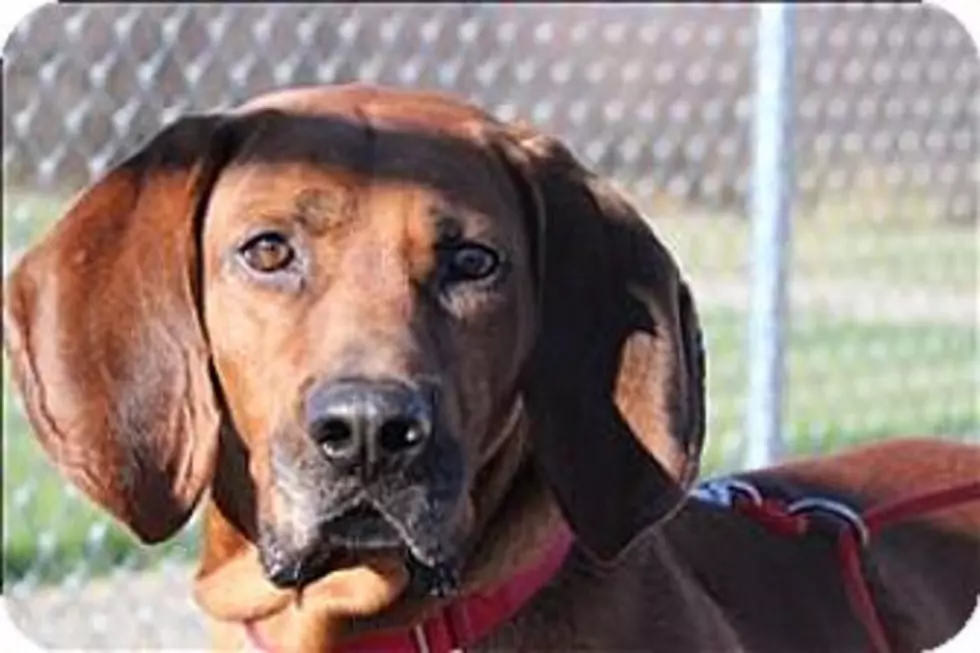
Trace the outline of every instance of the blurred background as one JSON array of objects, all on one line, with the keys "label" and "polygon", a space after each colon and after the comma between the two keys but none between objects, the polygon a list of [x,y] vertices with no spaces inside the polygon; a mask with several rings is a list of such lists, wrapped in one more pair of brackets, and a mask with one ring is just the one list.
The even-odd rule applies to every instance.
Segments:
[{"label": "blurred background", "polygon": [[[757,9],[751,6],[250,5],[133,5],[46,6],[24,19],[3,52],[3,271],[60,216],[71,196],[165,124],[184,113],[230,107],[259,92],[290,85],[363,80],[447,90],[462,95],[505,119],[521,117],[564,139],[584,161],[612,179],[631,196],[681,262],[700,307],[708,347],[709,423],[706,475],[736,469],[745,462],[751,283],[753,121],[755,114]],[[787,456],[834,451],[858,442],[912,433],[976,439],[980,433],[978,411],[977,307],[978,57],[964,29],[940,9],[921,5],[803,6],[793,12],[788,107],[791,125],[787,174],[774,178],[791,196],[790,237],[782,243],[789,300],[781,318],[784,370],[778,429]],[[178,539],[153,549],[141,548],[62,482],[40,454],[9,384],[4,360],[3,586],[16,623],[43,645],[99,648],[204,647],[204,629],[189,597],[190,562],[197,547],[196,518]]]}]

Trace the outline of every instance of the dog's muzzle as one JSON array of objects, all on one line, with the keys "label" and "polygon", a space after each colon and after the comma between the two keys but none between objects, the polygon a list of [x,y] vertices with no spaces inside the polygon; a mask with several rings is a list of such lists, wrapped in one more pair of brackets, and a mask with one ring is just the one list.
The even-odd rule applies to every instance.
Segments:
[{"label": "dog's muzzle", "polygon": [[342,379],[312,386],[304,396],[301,430],[284,434],[274,441],[272,453],[273,491],[278,494],[277,510],[260,531],[261,559],[268,579],[280,587],[301,587],[344,565],[356,564],[359,555],[383,553],[402,558],[411,573],[415,590],[444,595],[455,589],[460,538],[455,519],[464,484],[463,455],[459,443],[437,426],[435,392],[393,380]]}]

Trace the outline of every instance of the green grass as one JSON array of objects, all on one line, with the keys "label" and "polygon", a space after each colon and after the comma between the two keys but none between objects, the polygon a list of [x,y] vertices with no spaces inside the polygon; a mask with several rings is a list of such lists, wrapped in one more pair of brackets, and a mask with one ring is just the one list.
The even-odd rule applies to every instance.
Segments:
[{"label": "green grass", "polygon": [[[905,288],[939,288],[945,292],[974,293],[978,284],[978,247],[976,230],[964,227],[911,224],[868,224],[816,219],[810,221],[798,220],[792,224],[789,275],[794,280],[815,279],[848,283],[899,286]],[[751,254],[750,230],[744,220],[724,215],[707,217],[691,216],[659,218],[651,221],[657,232],[669,245],[691,274],[710,277],[744,278]]]},{"label": "green grass", "polygon": [[59,214],[68,208],[68,201],[65,197],[24,194],[4,189],[3,198],[3,240],[5,245],[17,248],[22,248],[38,240],[45,231],[49,229]]},{"label": "green grass", "polygon": [[[862,324],[811,315],[798,315],[789,325],[784,417],[784,436],[794,454],[826,452],[854,442],[899,435],[980,435],[980,418],[977,407],[977,331],[968,327],[937,325]],[[735,467],[742,447],[747,363],[744,316],[734,311],[711,311],[703,316],[707,349],[709,424],[706,470],[710,472]]]}]

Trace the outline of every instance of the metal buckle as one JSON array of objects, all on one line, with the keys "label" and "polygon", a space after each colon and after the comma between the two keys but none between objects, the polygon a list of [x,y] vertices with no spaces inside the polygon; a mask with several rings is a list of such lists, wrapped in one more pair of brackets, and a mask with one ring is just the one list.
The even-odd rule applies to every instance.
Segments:
[{"label": "metal buckle", "polygon": [[[415,641],[417,653],[431,653],[424,627],[423,625],[417,625],[411,631]],[[465,653],[464,648],[453,648],[449,653]]]},{"label": "metal buckle", "polygon": [[422,625],[417,625],[412,629],[412,633],[415,640],[417,651],[420,653],[431,653],[428,643],[424,628]]},{"label": "metal buckle", "polygon": [[821,497],[805,497],[790,504],[787,509],[789,513],[794,514],[824,511],[833,515],[848,523],[857,535],[862,546],[867,546],[870,540],[870,531],[861,516],[854,510],[845,504],[829,499]]},{"label": "metal buckle", "polygon": [[756,487],[749,483],[740,479],[730,478],[704,482],[695,488],[691,490],[691,494],[700,500],[729,507],[733,505],[736,495],[741,494],[747,497],[757,506],[762,504],[762,495]]}]

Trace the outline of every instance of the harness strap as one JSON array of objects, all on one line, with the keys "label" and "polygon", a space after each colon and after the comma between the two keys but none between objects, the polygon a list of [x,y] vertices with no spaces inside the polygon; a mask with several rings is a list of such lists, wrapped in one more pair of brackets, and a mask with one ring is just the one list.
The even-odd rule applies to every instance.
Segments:
[{"label": "harness strap", "polygon": [[940,490],[907,497],[859,512],[841,502],[823,497],[806,497],[788,504],[782,501],[765,497],[756,487],[743,479],[730,478],[710,481],[702,484],[692,492],[693,496],[707,502],[723,505],[748,516],[773,532],[783,535],[801,536],[809,532],[812,523],[808,513],[824,512],[848,524],[837,534],[837,547],[845,590],[854,613],[867,633],[873,653],[890,653],[891,648],[861,566],[861,551],[868,546],[873,535],[888,525],[917,516],[953,508],[972,501],[980,500],[980,481],[968,483]]},{"label": "harness strap", "polygon": [[[916,516],[952,508],[973,501],[980,500],[980,481],[902,499],[867,510],[862,517],[869,537],[888,525]],[[872,643],[872,650],[876,653],[887,653],[891,650],[882,624],[869,589],[863,578],[860,563],[860,543],[847,531],[842,531],[838,538],[838,551],[844,573],[844,579],[851,605],[867,630]]]}]

